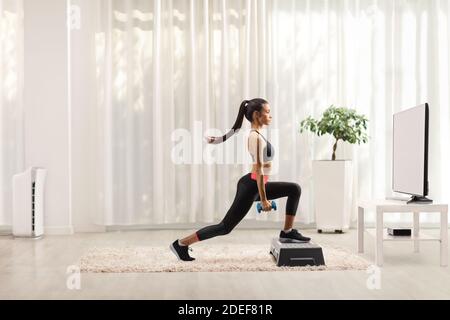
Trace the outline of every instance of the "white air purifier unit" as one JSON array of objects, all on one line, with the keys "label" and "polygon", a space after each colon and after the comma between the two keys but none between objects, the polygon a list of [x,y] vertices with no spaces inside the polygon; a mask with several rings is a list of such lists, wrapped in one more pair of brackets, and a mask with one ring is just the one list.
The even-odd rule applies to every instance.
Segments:
[{"label": "white air purifier unit", "polygon": [[46,170],[42,168],[31,167],[23,173],[19,174],[13,176],[13,236],[17,237],[36,238],[43,236],[44,232],[44,191],[46,176]]}]

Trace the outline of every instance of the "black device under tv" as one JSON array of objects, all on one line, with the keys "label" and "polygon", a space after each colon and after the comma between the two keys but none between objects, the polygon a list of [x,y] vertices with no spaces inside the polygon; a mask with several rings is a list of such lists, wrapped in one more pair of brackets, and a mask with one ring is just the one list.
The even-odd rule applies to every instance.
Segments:
[{"label": "black device under tv", "polygon": [[433,201],[427,197],[429,191],[428,174],[428,156],[429,134],[429,105],[427,103],[393,114],[393,156],[392,183],[393,191],[405,194],[411,195],[411,199],[406,203],[432,203]]},{"label": "black device under tv", "polygon": [[412,232],[411,229],[407,228],[388,228],[388,235],[393,236],[411,236]]}]

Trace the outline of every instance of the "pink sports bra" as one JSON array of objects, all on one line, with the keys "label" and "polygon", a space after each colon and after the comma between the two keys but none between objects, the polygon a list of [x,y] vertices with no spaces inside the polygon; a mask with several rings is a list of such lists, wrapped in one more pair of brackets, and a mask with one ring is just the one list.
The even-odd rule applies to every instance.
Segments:
[{"label": "pink sports bra", "polygon": [[[255,172],[252,172],[251,175],[251,179],[255,180],[255,181],[257,180],[257,176]],[[267,183],[269,179],[269,176],[265,175],[263,176],[264,184],[268,184]]]}]

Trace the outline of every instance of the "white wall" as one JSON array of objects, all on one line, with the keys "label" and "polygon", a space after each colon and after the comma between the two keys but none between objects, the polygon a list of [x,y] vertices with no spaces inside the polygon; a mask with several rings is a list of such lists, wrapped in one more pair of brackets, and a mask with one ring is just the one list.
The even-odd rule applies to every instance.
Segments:
[{"label": "white wall", "polygon": [[48,170],[45,203],[45,225],[47,234],[64,234],[72,232],[72,225],[70,209],[70,194],[68,116],[68,99],[69,95],[68,76],[68,39],[66,23],[67,2],[63,0],[24,0],[24,99],[25,131],[25,167],[36,166],[44,167]]}]

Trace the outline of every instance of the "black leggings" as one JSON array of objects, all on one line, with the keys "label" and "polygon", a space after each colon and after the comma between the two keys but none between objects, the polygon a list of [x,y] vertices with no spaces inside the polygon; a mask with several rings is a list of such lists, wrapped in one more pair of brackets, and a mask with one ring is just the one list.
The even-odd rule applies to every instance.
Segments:
[{"label": "black leggings", "polygon": [[[199,240],[201,241],[215,237],[225,235],[230,233],[245,216],[255,201],[260,201],[259,191],[258,189],[257,182],[251,178],[251,174],[249,173],[241,178],[238,183],[236,195],[233,203],[223,220],[218,224],[205,227],[200,230],[196,233]],[[301,188],[297,183],[285,182],[269,182],[265,185],[266,195],[268,200],[278,199],[287,196],[286,214],[292,216],[296,215],[298,205],[301,194]]]}]

